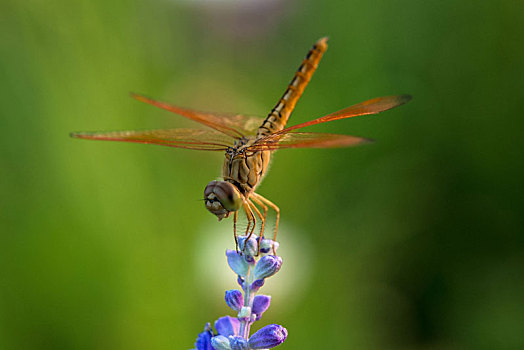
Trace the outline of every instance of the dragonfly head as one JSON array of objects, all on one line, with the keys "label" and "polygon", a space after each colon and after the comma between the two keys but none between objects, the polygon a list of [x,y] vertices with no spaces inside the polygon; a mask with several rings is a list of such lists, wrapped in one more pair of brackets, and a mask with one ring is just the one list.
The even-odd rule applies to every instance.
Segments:
[{"label": "dragonfly head", "polygon": [[230,183],[225,181],[210,181],[206,187],[204,193],[204,197],[206,208],[212,213],[217,216],[219,221],[224,218],[229,217],[230,213],[239,210],[243,203],[241,194],[237,187]]}]

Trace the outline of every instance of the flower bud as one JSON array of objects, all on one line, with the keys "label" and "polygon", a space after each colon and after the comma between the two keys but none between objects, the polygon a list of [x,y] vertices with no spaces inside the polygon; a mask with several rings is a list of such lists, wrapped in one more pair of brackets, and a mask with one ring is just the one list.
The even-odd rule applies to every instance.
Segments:
[{"label": "flower bud", "polygon": [[229,250],[226,250],[226,254],[229,266],[236,274],[241,276],[244,277],[247,275],[249,265],[246,263],[242,256],[239,255],[236,251],[227,249]]},{"label": "flower bud", "polygon": [[227,337],[220,335],[211,338],[211,344],[214,350],[231,350],[230,341]]},{"label": "flower bud", "polygon": [[271,255],[266,255],[259,260],[255,267],[254,272],[254,279],[263,279],[272,276],[280,270],[282,264],[282,260],[280,257]]},{"label": "flower bud", "polygon": [[265,349],[272,348],[284,342],[287,337],[287,332],[286,328],[276,324],[272,324],[264,327],[255,333],[251,336],[248,342],[250,349]]},{"label": "flower bud", "polygon": [[244,304],[244,300],[243,296],[241,292],[237,290],[230,290],[225,292],[225,299],[226,303],[229,307],[235,311],[239,311],[243,306]]},{"label": "flower bud", "polygon": [[257,254],[258,250],[258,244],[257,240],[253,234],[252,237],[248,240],[246,240],[247,236],[242,236],[238,237],[238,246],[240,251],[244,254],[248,256],[253,256]]},{"label": "flower bud", "polygon": [[256,295],[253,300],[252,313],[257,315],[256,316],[256,320],[259,320],[264,312],[267,310],[270,305],[271,299],[271,297],[266,295]]},{"label": "flower bud", "polygon": [[273,244],[276,243],[269,239],[262,239],[260,243],[260,251],[262,254],[266,254],[271,252],[272,250]]}]

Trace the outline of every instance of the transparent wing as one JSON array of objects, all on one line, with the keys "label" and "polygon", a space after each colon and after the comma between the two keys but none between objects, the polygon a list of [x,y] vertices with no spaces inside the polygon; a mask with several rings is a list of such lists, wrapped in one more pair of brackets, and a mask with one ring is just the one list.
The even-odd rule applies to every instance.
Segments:
[{"label": "transparent wing", "polygon": [[190,119],[205,125],[232,137],[237,139],[246,136],[254,134],[259,126],[261,125],[264,119],[259,117],[253,116],[236,115],[218,114],[198,111],[168,104],[163,102],[157,101],[142,95],[132,93],[131,96],[139,101],[147,103]]},{"label": "transparent wing", "polygon": [[258,141],[248,148],[251,151],[274,150],[288,148],[327,148],[348,147],[371,142],[372,140],[354,136],[337,134],[325,133],[290,132],[292,133],[280,134],[273,134],[263,139],[265,141]]},{"label": "transparent wing", "polygon": [[380,97],[365,101],[319,118],[283,129],[275,134],[284,134],[296,129],[327,122],[342,119],[364,115],[376,114],[388,110],[406,103],[413,98],[409,95],[400,95],[396,96],[392,96]]},{"label": "transparent wing", "polygon": [[411,95],[399,95],[374,98],[316,119],[289,127],[259,139],[249,148],[255,150],[261,150],[266,149],[273,150],[283,148],[314,148],[343,147],[350,146],[370,141],[370,140],[347,135],[294,132],[290,133],[291,131],[309,126],[336,120],[348,118],[356,116],[375,114],[388,110],[406,103],[411,99]]},{"label": "transparent wing", "polygon": [[223,151],[232,145],[233,139],[219,132],[209,130],[189,129],[159,129],[155,130],[136,130],[124,131],[102,132],[82,132],[72,133],[71,136],[77,138],[94,140],[117,141],[160,145],[165,146],[198,150],[213,151]]}]

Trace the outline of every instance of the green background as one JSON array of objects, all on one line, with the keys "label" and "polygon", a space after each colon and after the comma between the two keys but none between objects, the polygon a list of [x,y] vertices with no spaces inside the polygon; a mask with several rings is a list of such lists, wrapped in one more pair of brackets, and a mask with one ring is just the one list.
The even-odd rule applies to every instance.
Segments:
[{"label": "green background", "polygon": [[[224,288],[235,288],[235,275],[216,271],[225,267],[224,249],[232,247],[231,221],[216,222],[200,201],[205,184],[220,175],[222,155],[141,145],[81,141],[67,137],[70,131],[184,127],[198,126],[178,117],[128,98],[131,90],[184,106],[205,110],[265,115],[274,105],[309,48],[319,38],[328,34],[330,47],[292,117],[289,124],[305,121],[373,97],[403,93],[415,96],[411,103],[375,117],[364,117],[312,127],[308,130],[345,133],[377,139],[376,143],[352,149],[318,150],[286,150],[275,153],[271,170],[258,191],[279,205],[282,211],[281,251],[284,261],[281,275],[267,281],[265,288],[284,286],[273,293],[273,304],[256,327],[275,322],[288,327],[289,337],[282,349],[524,349],[523,128],[523,14],[521,1],[278,1],[8,1],[1,4],[0,21],[0,349],[189,349],[205,323],[230,312],[223,301]],[[228,287],[218,287],[217,275]]]}]

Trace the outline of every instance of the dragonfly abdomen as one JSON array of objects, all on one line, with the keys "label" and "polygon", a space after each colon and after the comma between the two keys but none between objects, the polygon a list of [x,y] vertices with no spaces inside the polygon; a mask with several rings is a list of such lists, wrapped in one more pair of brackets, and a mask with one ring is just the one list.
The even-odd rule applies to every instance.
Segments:
[{"label": "dragonfly abdomen", "polygon": [[316,69],[323,54],[327,49],[327,38],[322,38],[315,43],[306,56],[296,72],[283,95],[280,99],[259,128],[257,133],[257,137],[262,137],[281,130],[285,127],[291,113]]}]

